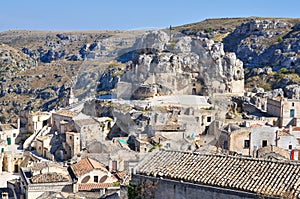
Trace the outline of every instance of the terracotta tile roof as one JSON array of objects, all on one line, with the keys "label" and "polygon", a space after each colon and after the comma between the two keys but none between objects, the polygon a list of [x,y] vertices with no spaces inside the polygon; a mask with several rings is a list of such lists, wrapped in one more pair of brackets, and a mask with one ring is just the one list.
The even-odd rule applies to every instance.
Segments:
[{"label": "terracotta tile roof", "polygon": [[51,114],[47,112],[43,112],[37,111],[39,112],[31,112],[30,115],[35,116],[40,116],[49,115]]},{"label": "terracotta tile roof", "polygon": [[108,171],[104,165],[92,159],[88,158],[85,158],[70,166],[74,174],[78,177],[83,175],[95,169],[99,169],[104,171],[107,172],[109,172]]},{"label": "terracotta tile roof", "polygon": [[97,189],[112,187],[114,186],[114,183],[79,183],[78,186],[78,190],[81,191],[89,191]]},{"label": "terracotta tile roof", "polygon": [[60,110],[58,110],[58,111],[53,114],[55,114],[68,117],[73,117],[77,114],[74,112],[62,109]]},{"label": "terracotta tile roof", "polygon": [[50,173],[40,174],[36,175],[31,178],[32,183],[45,183],[62,182],[69,182],[69,177],[58,173],[53,172],[55,173]]},{"label": "terracotta tile roof", "polygon": [[250,158],[219,155],[203,155],[196,153],[169,151],[160,151],[145,158],[137,167],[137,173],[141,175],[160,177],[167,179],[180,180],[196,184],[220,187],[235,190],[241,190],[267,196],[295,198],[300,196],[300,163],[294,162],[284,162]]},{"label": "terracotta tile roof", "polygon": [[255,123],[257,124],[251,124],[250,127],[260,127],[264,125],[261,124]]},{"label": "terracotta tile roof", "polygon": [[284,130],[279,130],[278,132],[278,136],[291,136],[291,134],[290,134],[288,129],[282,129]]},{"label": "terracotta tile roof", "polygon": [[121,180],[121,179],[125,179],[123,178],[127,176],[130,174],[126,171],[122,171],[120,172],[116,172],[116,174],[115,174],[117,178]]},{"label": "terracotta tile roof", "polygon": [[292,130],[295,131],[300,131],[300,127],[293,127]]},{"label": "terracotta tile roof", "polygon": [[56,163],[50,162],[38,162],[36,163],[32,163],[32,166],[31,164],[30,169],[34,172],[38,171],[39,173],[40,171],[40,170],[51,167],[57,168],[56,167],[60,169],[65,170],[67,171],[68,170],[64,167]]}]

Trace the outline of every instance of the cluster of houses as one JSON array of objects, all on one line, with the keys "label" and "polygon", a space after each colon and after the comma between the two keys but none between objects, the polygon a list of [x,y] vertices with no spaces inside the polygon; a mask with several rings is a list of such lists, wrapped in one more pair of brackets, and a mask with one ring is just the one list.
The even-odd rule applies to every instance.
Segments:
[{"label": "cluster of houses", "polygon": [[[257,191],[247,188],[240,193],[241,189],[225,183],[235,183],[234,178],[229,182],[226,177],[218,182],[203,181],[201,177],[188,177],[194,173],[201,172],[210,165],[209,161],[203,163],[201,169],[184,171],[188,164],[195,168],[205,158],[211,159],[222,168],[234,161],[241,165],[245,162],[253,162],[258,169],[260,164],[273,164],[280,169],[290,169],[298,168],[297,162],[300,158],[300,126],[298,122],[300,115],[300,100],[281,97],[262,99],[250,104],[244,101],[238,105],[234,105],[234,109],[242,109],[248,113],[235,113],[237,117],[226,118],[228,110],[222,111],[214,106],[207,97],[192,95],[182,95],[177,97],[165,96],[154,97],[149,101],[145,101],[146,106],[139,105],[127,112],[115,112],[112,117],[91,116],[80,111],[63,109],[53,112],[33,112],[25,114],[14,124],[0,124],[0,173],[14,173],[20,175],[18,179],[8,180],[6,189],[1,188],[2,197],[29,198],[67,198],[73,197],[98,198],[126,198],[128,193],[121,188],[127,186],[131,178],[135,188],[142,186],[135,194],[144,189],[144,195],[147,191],[147,182],[157,186],[155,198],[159,198],[163,192],[158,191],[164,186],[168,187],[173,183],[175,187],[179,187],[169,197],[177,197],[188,198],[193,196],[181,193],[182,189],[196,189],[191,184],[197,186],[202,194],[212,189],[204,186],[220,187],[210,193],[220,192],[222,197],[241,195],[251,198]],[[168,163],[167,158],[172,155],[179,158],[183,165],[177,168],[174,162]],[[263,196],[269,193],[273,196],[283,196],[263,190],[259,194]],[[261,178],[262,173],[241,173],[241,175],[256,175]],[[128,102],[114,102],[124,108]],[[299,190],[295,189],[292,193],[285,192],[294,196]],[[228,109],[233,108],[227,103]],[[207,198],[215,196],[208,194]],[[286,162],[282,167],[281,162]]]},{"label": "cluster of houses", "polygon": [[19,179],[7,180],[7,189],[1,188],[2,197],[5,198],[9,196],[15,198],[52,198],[50,194],[60,193],[62,198],[66,198],[75,196],[97,198],[103,195],[111,195],[115,194],[120,195],[120,185],[128,184],[129,178],[128,173],[131,162],[137,162],[136,152],[132,152],[123,148],[118,144],[120,142],[105,141],[106,136],[114,122],[111,118],[106,117],[96,118],[72,111],[64,110],[60,110],[52,113],[42,112],[31,113],[27,115],[27,121],[22,124],[19,119],[17,124],[1,124],[0,167],[0,175],[7,173],[14,173],[20,175]]}]

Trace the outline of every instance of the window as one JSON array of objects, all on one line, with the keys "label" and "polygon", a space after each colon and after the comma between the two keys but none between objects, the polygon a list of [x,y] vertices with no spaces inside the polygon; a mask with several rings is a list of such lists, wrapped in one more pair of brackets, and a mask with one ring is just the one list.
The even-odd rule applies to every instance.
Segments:
[{"label": "window", "polygon": [[98,184],[98,176],[94,176],[94,182],[97,182]]},{"label": "window", "polygon": [[289,145],[288,149],[289,147],[289,150],[292,150],[292,145]]},{"label": "window", "polygon": [[211,122],[211,116],[208,116],[207,118],[207,122]]},{"label": "window", "polygon": [[13,137],[16,137],[16,133],[13,133]]},{"label": "window", "polygon": [[72,140],[72,136],[69,136],[69,139]]},{"label": "window", "polygon": [[267,140],[263,140],[262,143],[262,147],[266,147],[267,145]]},{"label": "window", "polygon": [[224,149],[228,150],[228,141],[226,139],[224,142]]},{"label": "window", "polygon": [[294,117],[295,115],[295,110],[294,109],[290,109],[290,117]]},{"label": "window", "polygon": [[292,102],[292,106],[294,107],[294,102]]},{"label": "window", "polygon": [[112,161],[112,169],[113,171],[117,171],[117,161]]},{"label": "window", "polygon": [[244,140],[244,148],[250,148],[250,140]]},{"label": "window", "polygon": [[4,151],[4,148],[1,148],[1,153],[5,152]]}]

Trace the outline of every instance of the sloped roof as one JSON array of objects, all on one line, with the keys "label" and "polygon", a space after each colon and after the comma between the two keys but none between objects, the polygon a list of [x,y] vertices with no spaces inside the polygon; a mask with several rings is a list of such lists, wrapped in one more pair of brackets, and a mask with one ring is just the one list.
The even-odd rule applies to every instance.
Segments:
[{"label": "sloped roof", "polygon": [[79,183],[78,186],[78,190],[81,191],[89,191],[97,189],[112,187],[114,186],[114,183]]},{"label": "sloped roof", "polygon": [[293,127],[292,130],[295,131],[300,131],[300,127]]},{"label": "sloped roof", "polygon": [[242,157],[238,157],[221,155],[202,155],[197,153],[193,153],[173,151],[160,151],[149,156],[138,165],[137,170],[137,174],[176,180],[180,180],[196,184],[220,187],[229,189],[238,190],[255,193],[267,196],[295,198],[300,196],[300,163],[296,162],[291,162],[275,161]]},{"label": "sloped roof", "polygon": [[104,165],[90,158],[85,158],[70,166],[74,174],[78,177],[83,175],[95,169],[99,169],[103,171],[108,172],[108,171]]},{"label": "sloped roof", "polygon": [[17,127],[13,124],[0,124],[0,131],[5,131],[17,129]]},{"label": "sloped roof", "polygon": [[59,110],[53,114],[61,115],[62,116],[71,117],[71,118],[77,115],[76,113],[68,110],[60,109],[62,110]]},{"label": "sloped roof", "polygon": [[48,183],[63,182],[67,182],[69,181],[69,177],[65,175],[64,175],[54,172],[55,173],[50,173],[40,174],[36,175],[31,178],[32,183]]},{"label": "sloped roof", "polygon": [[30,167],[30,169],[34,172],[39,171],[45,168],[52,167],[56,168],[56,167],[67,171],[68,170],[64,167],[56,163],[52,162],[34,162]]}]

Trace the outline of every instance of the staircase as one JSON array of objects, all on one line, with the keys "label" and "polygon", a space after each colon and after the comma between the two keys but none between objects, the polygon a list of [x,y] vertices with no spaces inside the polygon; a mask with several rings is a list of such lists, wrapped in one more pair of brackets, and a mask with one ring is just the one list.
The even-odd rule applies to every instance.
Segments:
[{"label": "staircase", "polygon": [[50,132],[51,128],[52,127],[45,126],[39,131],[34,133],[26,139],[24,143],[23,144],[23,148],[24,150],[26,149],[30,149],[28,148],[32,147],[33,141],[34,141],[36,137],[45,135]]}]

